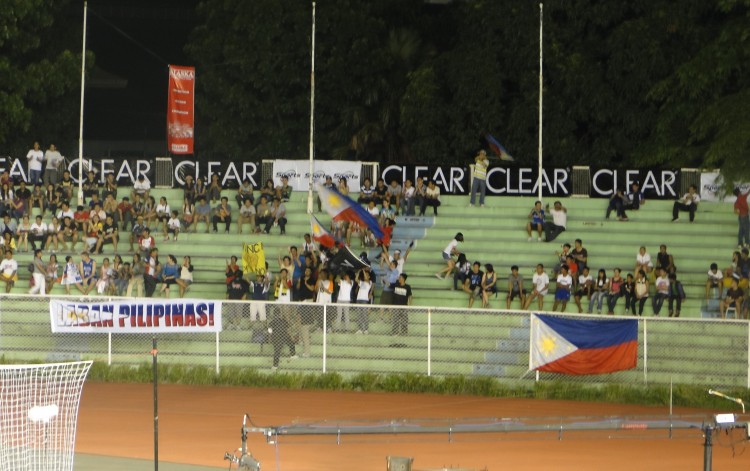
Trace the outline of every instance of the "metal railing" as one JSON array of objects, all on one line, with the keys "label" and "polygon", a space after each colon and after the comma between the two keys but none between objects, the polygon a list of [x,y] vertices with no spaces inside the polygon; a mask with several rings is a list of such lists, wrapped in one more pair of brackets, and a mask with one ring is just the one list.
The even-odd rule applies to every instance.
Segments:
[{"label": "metal railing", "polygon": [[[638,318],[638,360],[636,369],[600,375],[575,376],[529,371],[530,313],[525,311],[366,305],[362,304],[262,303],[251,301],[223,301],[222,315],[223,331],[216,333],[179,334],[158,334],[160,361],[164,363],[209,366],[219,371],[224,366],[241,366],[269,370],[274,364],[274,350],[279,349],[278,367],[280,371],[311,372],[336,372],[346,375],[362,373],[409,373],[443,376],[492,376],[507,382],[564,380],[591,383],[666,384],[750,387],[750,323],[740,320],[660,318]],[[48,297],[11,295],[0,297],[0,350],[7,361],[55,361],[89,359],[114,364],[141,364],[149,360],[152,334],[68,333],[51,333]],[[271,319],[289,319],[289,342],[283,342],[267,328],[277,326]],[[603,317],[564,313],[566,318]],[[106,302],[106,298],[85,298],[93,302]]]}]

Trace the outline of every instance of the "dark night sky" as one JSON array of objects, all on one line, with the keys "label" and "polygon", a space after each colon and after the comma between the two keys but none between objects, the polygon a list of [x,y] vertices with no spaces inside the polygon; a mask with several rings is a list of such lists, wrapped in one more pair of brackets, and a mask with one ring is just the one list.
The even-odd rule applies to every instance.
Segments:
[{"label": "dark night sky", "polygon": [[[195,6],[198,0],[89,0],[87,49],[94,52],[96,70],[90,79],[86,92],[85,125],[85,140],[129,140],[144,141],[165,140],[168,64],[190,65],[183,48],[195,23]],[[109,89],[96,86],[94,78],[101,77],[100,70],[127,80],[127,87]]]}]

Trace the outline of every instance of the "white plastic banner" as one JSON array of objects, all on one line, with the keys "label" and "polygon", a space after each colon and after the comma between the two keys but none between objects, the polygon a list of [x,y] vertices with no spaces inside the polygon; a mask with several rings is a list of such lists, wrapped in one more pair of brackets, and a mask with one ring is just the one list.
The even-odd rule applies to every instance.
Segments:
[{"label": "white plastic banner", "polygon": [[63,300],[50,300],[51,329],[53,333],[108,333],[203,332],[221,332],[221,311],[222,303],[218,301],[180,299],[175,301],[166,300],[159,302],[133,300],[129,302],[120,301],[106,302],[83,302]]},{"label": "white plastic banner", "polygon": [[[362,165],[361,161],[334,161],[314,160],[314,183],[325,183],[325,176],[331,176],[337,185],[340,178],[346,178],[350,193],[358,193],[360,190],[360,176]],[[284,160],[278,159],[274,161],[273,170],[274,185],[281,185],[281,176],[287,176],[289,179],[289,183],[295,191],[305,191],[309,190],[310,166],[309,160]]]},{"label": "white plastic banner", "polygon": [[[701,182],[700,195],[702,201],[721,201],[729,203],[733,203],[736,201],[736,197],[731,193],[725,194],[724,180],[720,176],[720,172],[701,172]],[[735,188],[739,188],[742,193],[747,193],[750,188],[750,183],[746,183],[735,183]]]}]

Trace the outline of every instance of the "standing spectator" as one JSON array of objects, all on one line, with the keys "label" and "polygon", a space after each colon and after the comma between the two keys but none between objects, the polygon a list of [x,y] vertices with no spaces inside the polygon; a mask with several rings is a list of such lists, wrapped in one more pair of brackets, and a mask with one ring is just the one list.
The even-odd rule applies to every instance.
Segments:
[{"label": "standing spectator", "polygon": [[179,276],[176,280],[176,282],[179,287],[179,297],[183,298],[188,288],[193,282],[193,274],[194,268],[191,262],[191,256],[184,256],[182,266],[181,264]]},{"label": "standing spectator", "polygon": [[662,244],[657,255],[657,259],[656,268],[659,269],[664,268],[667,274],[676,273],[676,265],[675,267],[673,256],[667,252],[667,246],[664,244]]},{"label": "standing spectator", "polygon": [[475,157],[474,161],[475,161],[472,173],[472,183],[470,195],[470,201],[469,206],[473,206],[475,204],[477,192],[479,194],[479,202],[480,206],[484,207],[484,202],[486,190],[486,178],[489,161],[486,152],[483,148]]},{"label": "standing spectator", "polygon": [[534,299],[538,299],[538,310],[543,311],[544,297],[548,292],[549,284],[549,278],[544,269],[543,264],[538,264],[535,272],[532,278],[532,283],[534,288],[526,298],[524,309],[528,309]]},{"label": "standing spectator", "polygon": [[145,267],[143,262],[139,253],[134,253],[131,268],[131,276],[128,282],[126,296],[131,298],[133,287],[136,287],[136,293],[139,298],[143,296]]},{"label": "standing spectator", "polygon": [[446,263],[446,267],[434,275],[439,279],[445,279],[450,275],[455,266],[454,256],[456,256],[460,253],[457,248],[458,244],[464,241],[464,237],[462,233],[459,232],[443,251],[442,255],[443,259]]},{"label": "standing spectator", "polygon": [[584,267],[578,276],[578,283],[574,298],[579,313],[583,313],[583,309],[581,303],[581,298],[586,297],[590,302],[592,294],[593,279],[589,272],[589,267]]},{"label": "standing spectator", "polygon": [[33,284],[28,294],[37,294],[46,295],[46,278],[47,268],[46,264],[42,259],[43,250],[37,249],[34,253],[32,279]]},{"label": "standing spectator", "polygon": [[29,174],[29,181],[32,185],[37,183],[41,183],[42,171],[42,163],[44,160],[44,154],[42,151],[38,142],[34,142],[33,148],[28,151],[27,155]]},{"label": "standing spectator", "polygon": [[620,268],[615,268],[613,271],[613,275],[610,279],[609,286],[609,290],[607,296],[608,315],[613,315],[618,300],[622,295],[622,293],[624,282],[623,278],[621,276],[621,272]]},{"label": "standing spectator", "polygon": [[[410,285],[406,283],[408,276],[405,272],[398,277],[398,282],[392,285],[393,293],[393,304],[397,306],[406,306],[412,304],[413,293]],[[392,326],[391,335],[407,335],[408,331],[408,311],[404,308],[396,308],[393,313],[392,320]]]},{"label": "standing spectator", "polygon": [[[345,271],[341,276],[338,284],[339,286],[336,302],[340,304],[351,304],[354,284],[352,280],[352,273]],[[349,329],[350,316],[349,318],[350,311],[348,306],[338,306],[337,309],[336,318],[334,321],[334,330],[341,331],[342,321],[343,323],[343,331],[348,333]]]},{"label": "standing spectator", "polygon": [[72,256],[69,255],[65,257],[66,264],[63,271],[63,276],[61,284],[65,286],[66,294],[70,294],[70,286],[75,286],[81,294],[87,294],[83,286],[83,281],[78,267],[74,261]]},{"label": "standing spectator", "polygon": [[552,216],[552,221],[547,221],[544,226],[545,232],[545,238],[546,242],[551,242],[561,233],[566,230],[567,222],[567,209],[562,205],[560,201],[555,201],[553,209],[549,209],[549,205],[546,206],[546,211]]},{"label": "standing spectator", "polygon": [[718,265],[715,262],[711,264],[707,274],[707,277],[705,293],[706,300],[709,300],[710,294],[710,290],[716,288],[717,290],[717,298],[721,298],[721,296],[723,289],[723,273],[718,269]]},{"label": "standing spectator", "polygon": [[[326,269],[322,269],[315,283],[316,303],[321,304],[331,304],[334,290],[334,284]],[[309,353],[309,332],[305,332],[303,328],[302,333],[303,346],[305,349],[305,353]],[[303,283],[308,284],[308,276],[313,278],[312,269],[308,266],[305,271],[304,276]],[[331,332],[332,316],[328,316],[326,320],[326,325],[321,326],[329,332]],[[322,317],[320,320],[321,324],[324,323]],[[303,317],[302,323],[304,326],[305,322]]]},{"label": "standing spectator", "polygon": [[159,275],[161,271],[161,265],[158,258],[158,249],[153,246],[144,262],[144,284],[145,296],[151,298],[155,291]]},{"label": "standing spectator", "polygon": [[[644,306],[649,296],[649,282],[645,272],[641,270],[637,272],[635,284],[635,299],[638,303],[638,315],[642,317]],[[636,314],[635,307],[633,309],[633,314]]]},{"label": "standing spectator", "polygon": [[257,321],[266,322],[266,303],[268,299],[270,289],[272,280],[270,271],[268,269],[268,264],[266,261],[266,269],[264,274],[254,274],[254,280],[249,283],[249,290],[251,294],[251,297],[254,302],[250,303],[250,321],[252,322]]},{"label": "standing spectator", "polygon": [[735,188],[734,193],[736,200],[733,208],[735,213],[738,217],[738,249],[750,246],[750,218],[747,198],[750,193],[750,189],[743,193],[739,188]]},{"label": "standing spectator", "polygon": [[471,271],[469,273],[466,280],[464,281],[463,290],[469,294],[469,300],[468,307],[472,309],[475,299],[482,296],[482,282],[484,274],[481,270],[481,265],[479,261],[475,261],[472,265]]},{"label": "standing spectator", "polygon": [[489,307],[489,298],[497,292],[497,275],[494,271],[493,265],[488,263],[489,264],[485,264],[485,272],[482,279],[482,307],[485,308]]},{"label": "standing spectator", "polygon": [[609,289],[609,283],[606,276],[606,272],[603,268],[598,271],[596,280],[593,281],[592,294],[589,304],[588,312],[593,313],[594,305],[597,305],[597,313],[601,315],[602,305]]},{"label": "standing spectator", "polygon": [[[366,269],[359,271],[357,278],[357,286],[356,303],[362,305],[372,304],[374,297],[374,287],[370,277],[370,271]],[[362,307],[357,310],[357,324],[358,330],[354,333],[367,335],[369,330],[369,311]]]},{"label": "standing spectator", "polygon": [[664,301],[668,299],[670,294],[670,282],[664,270],[660,270],[655,283],[656,292],[652,300],[652,304],[654,315],[658,316]]},{"label": "standing spectator", "polygon": [[[669,317],[680,317],[681,306],[686,297],[682,283],[677,278],[675,273],[670,273],[668,276],[670,285],[669,290],[669,302],[668,300]],[[676,310],[673,308],[676,301]]]},{"label": "standing spectator", "polygon": [[506,309],[510,309],[511,304],[517,296],[519,299],[521,308],[523,308],[525,303],[525,292],[523,282],[524,284],[523,276],[519,274],[519,268],[516,264],[511,267],[511,272],[508,279],[508,294],[506,298]]},{"label": "standing spectator", "polygon": [[532,231],[536,230],[538,235],[537,240],[541,242],[542,238],[545,217],[545,213],[542,207],[542,202],[537,200],[528,217],[530,221],[527,224],[526,229],[528,237],[528,241],[533,241]]},{"label": "standing spectator", "polygon": [[225,233],[229,233],[231,222],[231,209],[229,206],[227,197],[221,197],[220,204],[216,207],[214,211],[214,215],[212,219],[213,231],[214,233],[218,232],[217,226],[219,222],[223,223],[225,226]]},{"label": "standing spectator", "polygon": [[44,185],[51,185],[56,186],[59,180],[60,168],[63,166],[64,158],[57,149],[55,145],[51,144],[49,148],[45,153],[44,158],[45,163],[46,163],[43,177]]},{"label": "standing spectator", "polygon": [[388,264],[388,268],[384,274],[382,281],[383,285],[381,293],[380,304],[383,305],[393,305],[393,291],[392,287],[398,282],[398,278],[400,274],[397,268],[397,263],[391,260]]},{"label": "standing spectator", "polygon": [[[270,340],[274,348],[272,371],[277,370],[281,351],[284,346],[288,347],[290,355],[290,359],[297,359],[295,348],[295,343],[292,337],[293,319],[291,319],[292,314],[291,309],[281,308],[271,317],[269,325]],[[282,268],[277,279],[275,291],[278,303],[290,303],[290,282],[287,278],[289,274]]]},{"label": "standing spectator", "polygon": [[424,216],[427,205],[433,207],[433,212],[434,216],[438,216],[438,208],[441,204],[440,197],[440,188],[436,185],[434,180],[429,180],[423,196],[420,208],[420,216]]},{"label": "standing spectator", "polygon": [[555,300],[553,306],[553,311],[557,311],[557,306],[561,304],[561,308],[560,312],[565,312],[567,304],[570,298],[571,291],[573,284],[573,279],[568,272],[568,267],[564,264],[561,268],[561,273],[557,276],[556,283]]},{"label": "standing spectator", "polygon": [[5,257],[0,264],[0,282],[5,282],[5,292],[10,293],[16,281],[18,281],[18,263],[13,257],[13,251],[9,249],[5,249]]},{"label": "standing spectator", "polygon": [[698,193],[695,185],[690,185],[688,192],[679,200],[673,204],[672,217],[672,222],[675,222],[679,220],[679,211],[689,211],[689,219],[691,223],[694,222],[695,212],[700,201],[700,197]]}]

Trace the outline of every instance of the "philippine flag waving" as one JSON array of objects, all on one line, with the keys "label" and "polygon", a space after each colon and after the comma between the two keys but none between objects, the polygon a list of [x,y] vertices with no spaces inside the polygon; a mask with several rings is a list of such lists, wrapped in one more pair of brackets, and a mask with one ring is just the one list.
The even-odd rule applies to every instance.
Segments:
[{"label": "philippine flag waving", "polygon": [[575,375],[602,374],[635,368],[637,363],[638,341],[638,327],[637,320],[570,319],[544,315],[532,314],[531,319],[531,331],[529,369],[534,370]]},{"label": "philippine flag waving", "polygon": [[331,248],[336,245],[337,241],[330,232],[326,230],[317,218],[313,215],[311,215],[311,222],[312,238],[321,245],[325,247]]},{"label": "philippine flag waving", "polygon": [[318,194],[322,204],[328,214],[335,220],[341,220],[360,223],[358,224],[368,228],[378,240],[382,239],[384,234],[376,219],[371,215],[360,205],[346,196],[342,194],[335,188],[328,189],[322,185],[318,185]]}]

